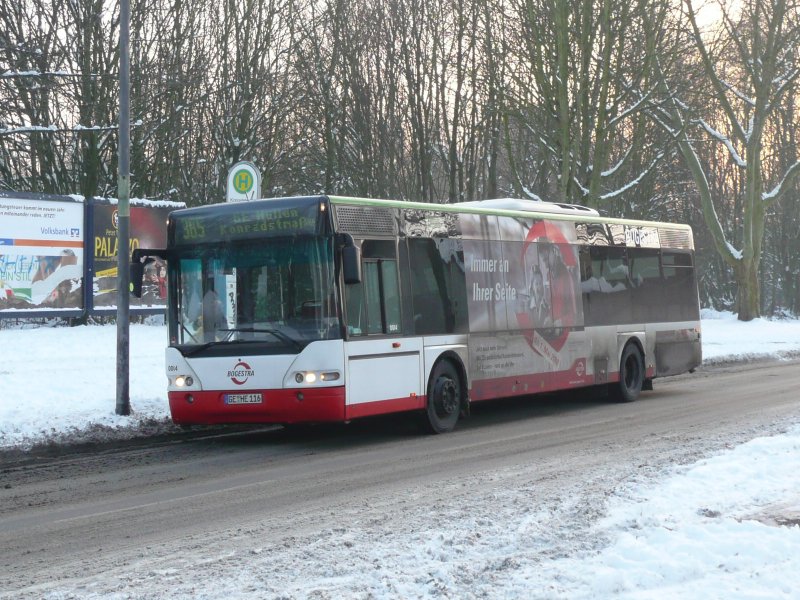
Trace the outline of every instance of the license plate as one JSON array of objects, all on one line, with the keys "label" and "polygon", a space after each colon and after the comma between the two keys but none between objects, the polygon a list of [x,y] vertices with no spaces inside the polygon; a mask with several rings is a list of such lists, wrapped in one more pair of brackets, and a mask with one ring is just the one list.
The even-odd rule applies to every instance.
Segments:
[{"label": "license plate", "polygon": [[263,398],[261,393],[244,393],[240,394],[225,394],[224,398],[225,404],[231,405],[252,404],[259,404],[263,402]]}]

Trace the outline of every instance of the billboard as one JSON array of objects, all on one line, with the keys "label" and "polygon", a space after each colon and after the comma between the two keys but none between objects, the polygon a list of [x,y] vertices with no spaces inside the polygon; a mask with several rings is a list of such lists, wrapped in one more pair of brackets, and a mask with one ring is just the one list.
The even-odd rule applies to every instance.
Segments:
[{"label": "billboard", "polygon": [[28,311],[83,310],[84,230],[84,203],[65,197],[50,197],[46,201],[33,194],[19,194],[7,193],[0,196],[0,312]]},{"label": "billboard", "polygon": [[[93,308],[98,310],[115,309],[117,299],[118,209],[117,205],[96,200],[92,204],[92,240],[93,258],[92,281]],[[166,248],[166,224],[169,213],[176,208],[185,206],[181,203],[163,202],[149,202],[141,200],[132,200],[130,211],[130,234],[128,256],[136,248]],[[130,302],[131,309],[164,307],[166,303],[166,267],[160,260],[146,265],[142,299],[131,298]]]}]

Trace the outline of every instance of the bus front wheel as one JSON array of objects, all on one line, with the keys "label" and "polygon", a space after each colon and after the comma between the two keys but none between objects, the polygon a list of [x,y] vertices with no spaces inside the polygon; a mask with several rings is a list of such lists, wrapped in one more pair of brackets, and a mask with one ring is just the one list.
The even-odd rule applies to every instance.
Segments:
[{"label": "bus front wheel", "polygon": [[462,401],[462,386],[460,377],[456,369],[450,361],[443,360],[434,367],[429,381],[427,399],[423,422],[426,430],[432,433],[445,433],[453,430],[459,418]]},{"label": "bus front wheel", "polygon": [[619,381],[609,385],[609,394],[612,400],[619,402],[634,402],[638,397],[643,387],[645,378],[644,361],[641,352],[636,344],[630,343],[625,346],[620,360]]}]

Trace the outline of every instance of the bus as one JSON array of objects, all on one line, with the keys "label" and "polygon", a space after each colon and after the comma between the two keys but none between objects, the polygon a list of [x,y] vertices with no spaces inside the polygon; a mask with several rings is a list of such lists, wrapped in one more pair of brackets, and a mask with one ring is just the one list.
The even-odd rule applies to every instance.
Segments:
[{"label": "bus", "polygon": [[168,286],[166,370],[171,417],[177,425],[197,424],[346,422],[366,416],[415,411],[430,433],[450,432],[475,402],[601,385],[615,401],[632,402],[658,378],[691,371],[701,363],[701,334],[692,231],[688,225],[608,218],[587,207],[516,199],[437,204],[331,196],[265,199],[176,210],[169,215],[167,248],[134,250],[130,271],[134,296],[146,264],[155,259],[166,261]]}]

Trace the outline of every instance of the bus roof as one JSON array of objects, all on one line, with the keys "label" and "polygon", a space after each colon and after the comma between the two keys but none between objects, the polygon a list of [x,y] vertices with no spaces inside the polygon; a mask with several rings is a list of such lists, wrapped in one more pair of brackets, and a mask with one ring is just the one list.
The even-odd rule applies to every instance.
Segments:
[{"label": "bus roof", "polygon": [[341,196],[327,196],[332,204],[352,205],[459,213],[490,214],[490,215],[558,220],[645,226],[673,229],[691,230],[690,226],[686,224],[615,218],[601,216],[596,210],[578,205],[555,203],[509,198],[446,204],[437,204],[400,200],[373,199]]},{"label": "bus roof", "polygon": [[596,216],[601,216],[597,210],[584,206],[572,204],[554,203],[541,201],[517,199],[513,198],[501,198],[497,199],[490,199],[478,201],[471,201],[459,203],[460,206],[474,206],[480,208],[520,211],[538,213],[585,214]]}]

